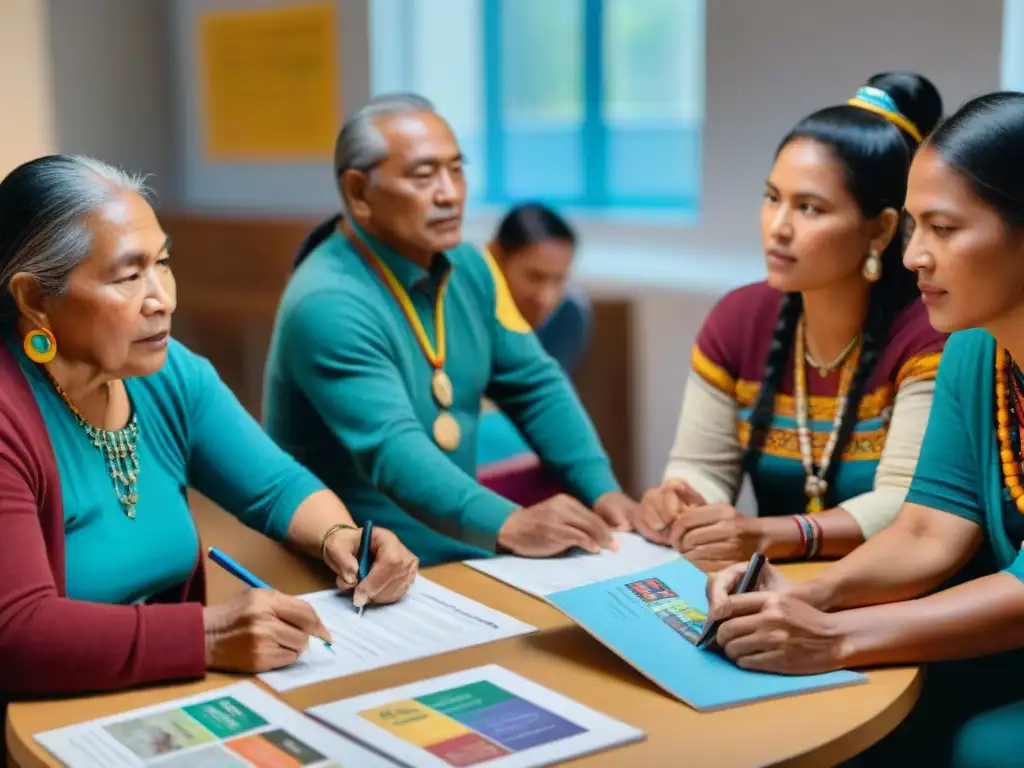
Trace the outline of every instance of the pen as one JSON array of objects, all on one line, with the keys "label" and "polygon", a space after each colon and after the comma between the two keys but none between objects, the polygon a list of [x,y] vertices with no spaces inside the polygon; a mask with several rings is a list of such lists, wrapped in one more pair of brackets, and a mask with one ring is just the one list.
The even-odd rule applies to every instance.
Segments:
[{"label": "pen", "polygon": [[[256,576],[225,553],[212,546],[207,550],[210,560],[252,588],[259,589],[272,590],[269,584]],[[322,637],[318,637],[328,650],[334,653],[331,642]]]},{"label": "pen", "polygon": [[[371,545],[373,526],[372,521],[367,520],[363,525],[359,549],[357,554],[358,560],[358,570],[357,583],[366,578],[372,566],[372,550]],[[363,614],[364,606],[358,608],[359,617]]]},{"label": "pen", "polygon": [[[751,559],[743,576],[730,594],[742,594],[752,591],[756,588],[757,580],[761,570],[767,560],[763,554],[755,552]],[[696,647],[700,649],[707,649],[715,640],[721,621],[710,621],[705,624],[704,630],[696,643]]]}]

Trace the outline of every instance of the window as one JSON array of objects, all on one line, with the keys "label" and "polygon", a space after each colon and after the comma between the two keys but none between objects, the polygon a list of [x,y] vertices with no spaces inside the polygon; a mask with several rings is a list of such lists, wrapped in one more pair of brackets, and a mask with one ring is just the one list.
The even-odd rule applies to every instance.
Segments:
[{"label": "window", "polygon": [[704,105],[704,0],[444,0],[373,0],[371,18],[372,91],[413,90],[433,99],[451,123],[466,151],[471,194],[475,201],[502,206],[527,198],[587,209],[670,209],[696,213],[699,204],[701,139]]}]

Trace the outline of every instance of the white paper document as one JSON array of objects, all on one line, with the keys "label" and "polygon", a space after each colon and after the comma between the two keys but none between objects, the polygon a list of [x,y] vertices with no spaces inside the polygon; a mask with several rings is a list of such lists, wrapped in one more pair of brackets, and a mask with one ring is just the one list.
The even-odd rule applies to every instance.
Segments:
[{"label": "white paper document", "polygon": [[[307,713],[332,727],[367,744],[412,768],[447,768],[451,766],[482,766],[526,768],[556,764],[590,753],[645,739],[645,733],[496,665],[489,665],[314,707]],[[626,753],[622,755],[621,765],[634,765]]]},{"label": "white paper document", "polygon": [[74,768],[130,768],[146,766],[165,768],[270,768],[302,765],[311,768],[349,768],[392,768],[398,764],[370,750],[296,711],[253,683],[243,682],[184,698],[38,734],[35,739],[65,765]]},{"label": "white paper document", "polygon": [[603,550],[598,554],[583,553],[551,558],[529,558],[514,556],[500,556],[495,558],[468,560],[464,564],[521,590],[540,597],[559,591],[602,581],[611,578],[626,575],[678,559],[681,555],[672,548],[651,543],[637,533],[618,533],[617,537],[619,544],[619,551]]},{"label": "white paper document", "polygon": [[260,675],[263,681],[277,690],[282,691],[327,680],[536,631],[536,628],[490,608],[419,576],[405,597],[395,604],[380,606],[368,606],[361,617],[353,608],[351,598],[332,589],[303,596],[315,609],[332,636],[334,653],[314,641],[294,665]]}]

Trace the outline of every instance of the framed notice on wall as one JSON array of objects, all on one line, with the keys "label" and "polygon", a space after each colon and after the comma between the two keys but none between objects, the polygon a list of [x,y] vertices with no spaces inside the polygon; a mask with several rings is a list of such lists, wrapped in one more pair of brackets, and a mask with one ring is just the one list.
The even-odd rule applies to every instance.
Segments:
[{"label": "framed notice on wall", "polygon": [[339,60],[335,2],[326,2],[238,11],[209,12],[198,17],[199,86],[203,95],[201,116],[205,158],[211,161],[273,161],[318,160],[331,157],[339,120]]}]

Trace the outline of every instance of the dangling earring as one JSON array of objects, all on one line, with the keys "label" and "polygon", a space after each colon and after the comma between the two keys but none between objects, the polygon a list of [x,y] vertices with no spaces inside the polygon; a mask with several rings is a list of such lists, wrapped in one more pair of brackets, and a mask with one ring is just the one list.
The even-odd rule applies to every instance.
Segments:
[{"label": "dangling earring", "polygon": [[879,255],[873,247],[869,252],[868,257],[866,258],[862,268],[862,275],[866,281],[872,283],[876,282],[880,279],[882,272],[882,266]]},{"label": "dangling earring", "polygon": [[29,332],[25,337],[23,347],[28,358],[34,362],[44,364],[53,360],[56,355],[56,342],[53,333],[46,329],[36,329]]}]

